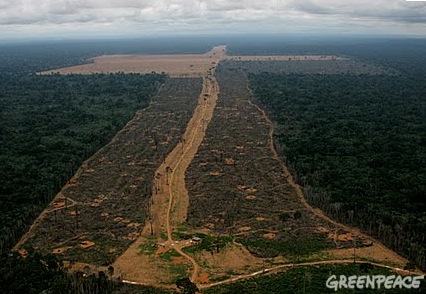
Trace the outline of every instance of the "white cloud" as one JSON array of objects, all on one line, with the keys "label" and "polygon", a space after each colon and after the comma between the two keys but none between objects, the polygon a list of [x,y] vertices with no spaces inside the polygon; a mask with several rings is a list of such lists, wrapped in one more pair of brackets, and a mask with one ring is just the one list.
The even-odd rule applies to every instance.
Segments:
[{"label": "white cloud", "polygon": [[61,30],[65,32],[79,29],[96,32],[104,30],[105,26],[129,33],[135,32],[148,33],[157,31],[218,32],[232,29],[259,32],[260,28],[278,31],[287,30],[340,30],[357,28],[374,31],[378,30],[420,33],[426,32],[426,3],[401,0],[242,0],[235,1],[227,0],[0,0],[0,36],[20,32],[46,33],[50,29],[57,32]]}]

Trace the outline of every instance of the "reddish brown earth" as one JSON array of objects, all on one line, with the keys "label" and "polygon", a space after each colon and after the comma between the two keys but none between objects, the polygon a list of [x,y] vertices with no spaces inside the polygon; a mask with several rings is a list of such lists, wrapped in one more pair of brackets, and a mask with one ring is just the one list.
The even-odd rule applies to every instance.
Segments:
[{"label": "reddish brown earth", "polygon": [[209,71],[214,65],[215,61],[221,58],[225,55],[225,46],[217,46],[207,53],[201,54],[187,54],[165,55],[105,55],[93,58],[89,60],[90,63],[86,64],[50,70],[41,74],[61,73],[59,74],[82,74],[105,73],[114,73],[118,72],[131,73],[149,73],[154,72],[161,73],[163,72],[173,77],[202,77],[207,75]]}]

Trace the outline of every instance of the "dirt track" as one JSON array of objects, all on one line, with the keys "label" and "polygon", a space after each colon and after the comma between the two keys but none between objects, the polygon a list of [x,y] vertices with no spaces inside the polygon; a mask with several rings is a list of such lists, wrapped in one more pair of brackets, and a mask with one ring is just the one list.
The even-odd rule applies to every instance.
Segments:
[{"label": "dirt track", "polygon": [[[146,272],[135,270],[135,260],[141,257],[139,253],[139,246],[150,236],[156,236],[164,252],[173,249],[190,262],[193,270],[191,276],[191,281],[197,281],[199,271],[199,267],[195,260],[190,256],[182,251],[182,248],[191,244],[191,240],[178,241],[174,240],[172,235],[174,227],[185,222],[189,203],[188,194],[185,184],[185,172],[198,150],[198,148],[203,140],[208,124],[212,117],[216,102],[218,98],[219,90],[218,84],[214,76],[214,70],[220,60],[224,55],[223,47],[216,47],[218,52],[215,56],[214,66],[203,79],[203,90],[199,97],[198,104],[184,134],[179,142],[176,146],[169,154],[156,172],[153,191],[153,202],[151,208],[150,222],[146,224],[141,238],[134,243],[123,255],[118,258],[114,264],[114,268],[117,268],[122,276],[126,278],[128,273],[132,273],[131,276],[132,280],[141,281],[146,280]],[[167,235],[167,241],[161,242],[162,235],[165,231]],[[151,276],[156,274],[151,272]]]}]

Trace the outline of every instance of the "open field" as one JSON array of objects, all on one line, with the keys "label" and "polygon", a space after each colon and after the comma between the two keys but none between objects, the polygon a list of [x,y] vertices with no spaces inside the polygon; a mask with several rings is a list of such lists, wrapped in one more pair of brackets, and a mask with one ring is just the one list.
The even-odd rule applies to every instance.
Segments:
[{"label": "open field", "polygon": [[165,157],[177,143],[193,113],[201,87],[201,79],[184,79],[168,79],[149,107],[136,113],[135,117],[118,133],[110,143],[85,162],[76,174],[55,198],[49,206],[36,221],[29,232],[20,241],[16,248],[25,248],[32,247],[41,253],[54,253],[64,260],[103,265],[111,264],[139,235],[144,225],[151,202],[150,198],[154,173]]},{"label": "open field", "polygon": [[163,55],[108,55],[96,57],[89,60],[91,63],[63,68],[46,71],[41,74],[50,74],[54,73],[65,74],[78,74],[107,73],[121,72],[126,73],[149,73],[153,72],[162,73],[166,73],[173,77],[201,77],[207,75],[217,59],[225,55],[225,46],[217,46],[207,53],[201,54],[185,54]]}]

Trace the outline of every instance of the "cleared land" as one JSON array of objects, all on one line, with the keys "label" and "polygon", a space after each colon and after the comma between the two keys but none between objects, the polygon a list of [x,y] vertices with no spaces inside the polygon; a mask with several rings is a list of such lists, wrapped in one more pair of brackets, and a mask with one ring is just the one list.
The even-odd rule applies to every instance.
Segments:
[{"label": "cleared land", "polygon": [[109,265],[138,237],[144,226],[151,203],[151,190],[155,171],[182,135],[195,107],[198,95],[201,90],[201,79],[168,79],[148,108],[138,112],[135,116],[114,138],[110,143],[85,162],[76,174],[55,198],[49,206],[40,216],[15,248],[32,247],[40,252],[57,254],[62,260],[75,261],[99,265]]},{"label": "cleared land", "polygon": [[[220,281],[226,283],[289,267],[302,262],[315,265],[319,262],[338,263],[354,258],[364,260],[373,260],[402,268],[406,261],[374,240],[354,229],[338,224],[307,204],[300,189],[277,154],[273,144],[273,125],[264,112],[252,102],[248,87],[247,72],[242,66],[255,62],[262,63],[263,58],[256,57],[258,61],[225,61],[216,69],[218,62],[226,58],[225,46],[219,46],[204,55],[150,56],[121,56],[99,57],[100,63],[60,69],[58,73],[127,72],[165,71],[173,76],[203,76],[202,91],[200,79],[172,79],[168,82],[179,81],[175,87],[165,86],[152,107],[136,117],[118,136],[119,144],[113,142],[88,161],[43,214],[22,242],[46,252],[53,252],[65,259],[99,265],[114,265],[114,276],[128,283],[145,284],[173,288],[178,279],[188,277],[202,288],[207,288]],[[295,63],[309,67],[306,62],[347,62],[335,56],[310,56],[293,59],[275,56],[280,65]],[[202,59],[203,68],[194,68],[192,61]]]},{"label": "cleared land", "polygon": [[[300,189],[294,182],[272,148],[272,125],[263,112],[249,100],[251,96],[247,86],[247,77],[243,72],[227,67],[225,62],[218,70],[217,74],[221,92],[215,114],[202,145],[187,173],[187,180],[190,199],[188,214],[188,224],[207,235],[218,236],[232,236],[237,243],[229,243],[224,250],[212,250],[211,257],[202,252],[195,252],[195,257],[201,264],[205,264],[211,281],[223,279],[252,270],[260,266],[267,267],[274,264],[318,260],[328,260],[353,258],[354,250],[357,259],[372,259],[402,267],[406,261],[380,244],[357,231],[333,222],[320,212],[313,209],[305,202]],[[226,274],[224,263],[213,263],[214,256],[224,255],[222,260],[230,260],[223,252],[239,243],[243,244],[250,252],[245,252],[247,264],[240,265],[245,262],[241,255],[233,255],[238,261]]]},{"label": "cleared land", "polygon": [[173,77],[202,77],[207,75],[210,69],[214,66],[215,61],[225,55],[225,46],[217,46],[207,53],[201,54],[187,54],[165,55],[108,55],[96,57],[89,60],[91,63],[46,71],[41,74],[50,74],[54,73],[65,74],[81,74],[104,73],[113,73],[117,72],[130,73],[149,73],[153,72],[162,73],[164,72]]},{"label": "cleared land", "polygon": [[[214,76],[215,69],[222,57],[218,55],[214,60],[213,67],[203,79],[203,87],[198,100],[198,104],[191,119],[188,124],[185,132],[174,149],[170,152],[156,172],[154,182],[152,198],[153,204],[150,211],[150,218],[145,227],[142,236],[121,256],[115,262],[116,275],[123,279],[143,284],[147,283],[169,287],[175,283],[177,279],[184,278],[190,275],[192,282],[203,281],[204,273],[199,273],[200,267],[196,261],[182,249],[196,245],[190,234],[183,240],[175,230],[180,231],[186,220],[189,201],[185,181],[185,172],[197,152],[205,134],[208,125],[213,116],[213,112],[215,108],[219,90],[217,82]],[[192,267],[192,274],[188,273]]]},{"label": "cleared land", "polygon": [[166,286],[174,283],[176,279],[186,277],[191,266],[192,272],[191,277],[193,281],[198,281],[198,264],[188,255],[181,250],[185,247],[192,246],[193,242],[190,237],[185,240],[174,240],[173,230],[185,222],[188,204],[188,197],[184,179],[186,170],[197,151],[209,122],[212,117],[218,94],[218,88],[217,83],[211,75],[204,79],[203,90],[200,95],[198,104],[184,134],[177,145],[170,153],[156,172],[153,191],[150,221],[146,225],[142,236],[114,263],[114,267],[123,279],[144,283],[148,281],[153,284]]}]

